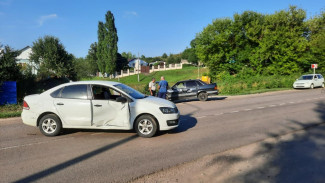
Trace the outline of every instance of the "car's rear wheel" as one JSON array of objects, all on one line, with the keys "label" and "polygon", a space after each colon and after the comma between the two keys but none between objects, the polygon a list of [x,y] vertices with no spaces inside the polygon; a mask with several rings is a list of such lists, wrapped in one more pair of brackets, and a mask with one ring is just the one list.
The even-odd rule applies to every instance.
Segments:
[{"label": "car's rear wheel", "polygon": [[136,121],[135,125],[135,129],[138,135],[142,137],[149,138],[155,135],[157,131],[158,127],[157,121],[150,115],[141,115]]},{"label": "car's rear wheel", "polygon": [[310,89],[314,89],[314,84],[311,84],[310,87]]},{"label": "car's rear wheel", "polygon": [[206,101],[208,98],[208,94],[203,92],[201,93],[199,93],[198,98],[200,101]]},{"label": "car's rear wheel", "polygon": [[46,136],[55,136],[59,134],[62,128],[62,125],[60,120],[56,115],[52,114],[48,114],[44,116],[40,119],[39,128],[42,134],[44,134]]}]

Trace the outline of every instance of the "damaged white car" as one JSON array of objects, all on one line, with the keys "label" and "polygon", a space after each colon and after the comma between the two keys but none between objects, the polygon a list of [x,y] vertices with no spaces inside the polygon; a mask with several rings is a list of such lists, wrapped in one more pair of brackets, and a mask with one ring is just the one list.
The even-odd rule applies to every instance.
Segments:
[{"label": "damaged white car", "polygon": [[117,82],[103,81],[82,81],[63,84],[36,95],[29,95],[24,98],[22,117],[23,123],[33,126],[37,126],[44,135],[49,136],[55,136],[59,134],[63,128],[94,129],[107,129],[128,130],[135,129],[139,136],[144,137],[151,137],[155,135],[157,131],[169,130],[178,127],[180,114],[175,104],[167,100],[145,95],[126,85]]}]

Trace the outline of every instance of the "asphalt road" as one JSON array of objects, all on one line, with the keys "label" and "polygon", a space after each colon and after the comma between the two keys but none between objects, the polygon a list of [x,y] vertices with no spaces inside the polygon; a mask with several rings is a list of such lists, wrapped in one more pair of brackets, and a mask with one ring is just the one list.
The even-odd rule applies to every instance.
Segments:
[{"label": "asphalt road", "polygon": [[276,137],[321,124],[325,122],[325,93],[320,89],[312,90],[295,90],[243,96],[211,98],[208,102],[192,101],[177,102],[177,105],[181,113],[181,125],[176,129],[169,132],[164,132],[153,138],[148,139],[139,137],[132,131],[105,131],[83,130],[66,130],[62,135],[55,137],[44,137],[37,128],[24,125],[19,118],[7,119],[0,120],[0,182],[115,182],[124,182],[131,181],[139,177],[172,167],[183,163],[195,160],[203,156],[220,152],[261,141],[270,137]]}]

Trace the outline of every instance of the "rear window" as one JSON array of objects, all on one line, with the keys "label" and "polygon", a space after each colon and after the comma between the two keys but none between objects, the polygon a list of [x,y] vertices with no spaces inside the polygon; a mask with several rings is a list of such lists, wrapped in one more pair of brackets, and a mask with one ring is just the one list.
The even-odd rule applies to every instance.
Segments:
[{"label": "rear window", "polygon": [[55,91],[50,94],[53,98],[58,98],[60,93],[62,89],[61,87],[60,89],[59,89]]},{"label": "rear window", "polygon": [[68,86],[64,87],[64,88],[61,93],[61,98],[74,99],[86,99],[88,98],[87,91],[87,85],[70,85],[72,86]]},{"label": "rear window", "polygon": [[199,80],[197,81],[196,81],[198,85],[198,86],[202,86],[206,84],[206,83],[203,82]]},{"label": "rear window", "polygon": [[189,88],[197,87],[197,85],[195,81],[189,81],[187,82],[186,83],[186,87]]}]

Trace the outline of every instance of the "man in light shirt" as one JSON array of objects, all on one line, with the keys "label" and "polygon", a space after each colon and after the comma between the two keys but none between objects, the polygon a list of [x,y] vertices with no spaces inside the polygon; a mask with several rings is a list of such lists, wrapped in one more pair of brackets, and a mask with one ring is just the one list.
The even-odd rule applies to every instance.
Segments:
[{"label": "man in light shirt", "polygon": [[156,96],[156,88],[155,77],[154,79],[153,77],[151,82],[149,82],[149,89],[151,96]]}]

